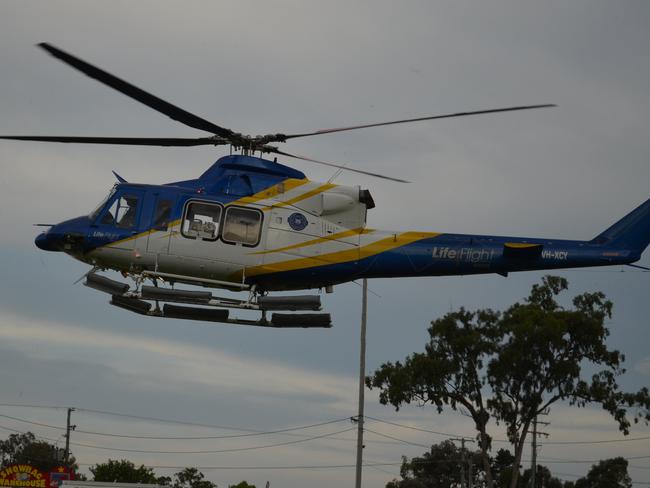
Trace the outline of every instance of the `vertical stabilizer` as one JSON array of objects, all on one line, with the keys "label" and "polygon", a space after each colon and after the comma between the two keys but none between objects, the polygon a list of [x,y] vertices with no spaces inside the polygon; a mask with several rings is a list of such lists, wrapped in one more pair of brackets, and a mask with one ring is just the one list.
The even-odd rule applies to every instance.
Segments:
[{"label": "vertical stabilizer", "polygon": [[597,244],[601,244],[619,248],[622,248],[637,252],[640,255],[650,242],[650,199],[642,204],[596,237],[591,242]]}]

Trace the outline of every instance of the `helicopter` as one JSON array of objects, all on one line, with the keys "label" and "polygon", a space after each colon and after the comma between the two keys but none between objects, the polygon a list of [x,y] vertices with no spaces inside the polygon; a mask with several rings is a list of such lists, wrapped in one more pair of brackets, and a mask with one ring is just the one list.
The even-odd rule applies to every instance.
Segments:
[{"label": "helicopter", "polygon": [[[552,104],[520,106],[438,115],[290,134],[243,135],[196,116],[46,42],[37,46],[82,73],[187,126],[210,133],[209,137],[187,138],[89,137],[65,136],[0,136],[10,140],[151,146],[230,146],[231,154],[220,158],[198,178],[158,185],[129,182],[114,172],[117,182],[106,197],[88,214],[58,223],[36,237],[35,245],[45,251],[63,252],[92,267],[84,276],[86,286],[108,294],[112,305],[147,316],[280,328],[332,327],[330,313],[322,313],[320,295],[269,295],[274,292],[322,289],[331,294],[335,285],[366,278],[381,278],[497,274],[507,277],[510,272],[599,266],[634,265],[650,242],[650,199],[592,239],[584,241],[426,232],[396,232],[376,230],[367,226],[367,212],[376,206],[368,189],[310,180],[298,170],[263,156],[273,154],[330,166],[343,170],[405,183],[402,179],[288,153],[274,146],[292,139],[381,126],[447,118],[552,107]],[[251,310],[261,313],[259,320],[231,316],[231,310]],[[213,295],[212,288],[246,293],[241,299]],[[111,270],[120,272],[134,283],[119,282],[100,273]],[[179,288],[175,285],[192,285],[202,290]]]}]

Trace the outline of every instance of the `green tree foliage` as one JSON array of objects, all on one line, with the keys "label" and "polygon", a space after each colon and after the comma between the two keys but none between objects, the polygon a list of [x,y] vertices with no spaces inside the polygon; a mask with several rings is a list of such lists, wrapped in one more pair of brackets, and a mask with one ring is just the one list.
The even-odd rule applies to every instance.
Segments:
[{"label": "green tree foliage", "polygon": [[[499,322],[502,338],[498,354],[489,363],[487,380],[494,394],[487,404],[495,418],[507,425],[508,437],[515,447],[515,465],[519,465],[527,435],[534,418],[557,401],[565,401],[574,406],[583,407],[590,403],[597,404],[612,415],[622,432],[629,434],[630,422],[627,417],[630,407],[641,407],[632,411],[635,420],[650,417],[650,398],[647,387],[636,393],[621,392],[615,378],[625,372],[622,366],[625,357],[618,351],[608,349],[605,342],[609,332],[603,323],[611,316],[612,304],[602,292],[586,293],[576,296],[572,301],[573,309],[566,309],[557,303],[556,297],[568,288],[568,282],[563,278],[546,276],[541,285],[534,285],[529,296],[523,304],[516,303],[504,312]],[[516,488],[517,471],[513,471],[510,487]],[[587,366],[596,371],[589,378],[584,371]]]},{"label": "green tree foliage", "polygon": [[[562,480],[552,476],[551,471],[546,466],[538,465],[535,475],[535,483],[536,487],[551,488],[563,488],[564,486]],[[531,477],[532,473],[531,469],[526,469],[523,474],[519,486],[523,487],[527,487],[531,486]]]},{"label": "green tree foliage", "polygon": [[256,486],[248,483],[249,482],[243,481],[241,481],[241,482],[235,485],[230,485],[229,488],[256,488]]},{"label": "green tree foliage", "polygon": [[405,362],[386,363],[366,380],[367,387],[379,387],[381,404],[391,403],[397,409],[404,403],[434,404],[440,414],[445,406],[455,410],[463,408],[474,421],[482,454],[483,469],[488,479],[488,486],[492,486],[489,456],[490,438],[486,431],[490,416],[484,392],[487,378],[486,368],[488,360],[496,354],[499,342],[498,315],[490,310],[484,310],[474,313],[461,309],[432,322],[428,330],[430,338],[423,353],[416,353],[406,358]]},{"label": "green tree foliage", "polygon": [[515,458],[508,449],[499,449],[491,464],[492,477],[496,486],[500,487],[507,486],[512,476],[513,465]]},{"label": "green tree foliage", "polygon": [[[44,472],[49,472],[55,468],[60,466],[65,465],[63,458],[63,451],[56,446],[45,441],[37,440],[32,432],[17,434],[11,434],[8,439],[0,442],[0,467],[3,467],[14,464],[29,464]],[[75,462],[75,458],[71,455],[69,458],[68,467],[76,471],[78,467]]]},{"label": "green tree foliage", "polygon": [[136,467],[133,462],[126,460],[113,460],[109,459],[107,463],[98,464],[89,468],[93,476],[93,481],[133,483],[145,483],[152,484],[157,483],[158,479],[152,469],[144,466]]},{"label": "green tree foliage", "polygon": [[632,488],[632,483],[627,471],[628,461],[622,457],[618,457],[605,460],[601,460],[597,465],[593,465],[585,478],[578,479],[575,483],[575,488]]},{"label": "green tree foliage", "polygon": [[[591,403],[601,405],[617,422],[621,431],[627,435],[630,425],[627,414],[633,414],[634,421],[650,419],[650,396],[646,387],[635,393],[621,392],[615,379],[624,372],[622,365],[624,358],[620,351],[610,351],[604,343],[609,333],[604,324],[605,319],[611,317],[612,303],[600,292],[582,294],[573,298],[573,309],[564,309],[555,298],[569,286],[564,278],[546,276],[541,284],[535,284],[523,304],[516,303],[502,313],[486,310],[471,312],[461,309],[432,322],[424,352],[411,354],[404,362],[385,363],[366,380],[367,386],[380,388],[380,402],[398,407],[411,402],[434,405],[439,413],[445,408],[462,409],[472,418],[482,452],[487,485],[493,487],[488,452],[491,442],[486,428],[491,417],[506,425],[509,439],[514,447],[514,466],[519,466],[526,438],[534,418],[557,401],[564,401],[579,408]],[[519,469],[513,469],[509,488],[518,487]],[[591,377],[586,377],[585,371],[597,370]]]},{"label": "green tree foliage", "polygon": [[[461,480],[461,473],[464,468],[467,477],[469,471],[468,467],[469,459],[480,458],[480,454],[470,452],[469,450],[460,448],[449,439],[436,445],[432,445],[430,451],[425,453],[420,457],[414,457],[410,461],[404,457],[400,471],[401,480],[393,480],[386,485],[387,488],[447,488],[451,486],[460,486]],[[474,486],[476,487],[479,476],[475,476]]]},{"label": "green tree foliage", "polygon": [[174,475],[174,479],[173,488],[217,488],[216,484],[210,481],[204,479],[204,474],[193,467],[188,467]]}]

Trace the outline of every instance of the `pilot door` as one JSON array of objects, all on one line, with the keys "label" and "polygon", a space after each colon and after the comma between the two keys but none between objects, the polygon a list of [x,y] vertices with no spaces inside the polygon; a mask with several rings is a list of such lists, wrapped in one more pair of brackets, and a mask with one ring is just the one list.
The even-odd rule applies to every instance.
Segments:
[{"label": "pilot door", "polygon": [[173,211],[177,198],[173,193],[165,192],[155,192],[153,195],[153,204],[150,208],[150,213],[146,228],[150,229],[146,237],[146,247],[147,253],[156,255],[169,254],[170,238],[174,228],[178,226],[178,222],[173,222],[172,217]]},{"label": "pilot door", "polygon": [[108,204],[92,225],[91,236],[106,243],[107,248],[132,251],[136,249],[136,241],[140,230],[139,221],[142,212],[144,191],[131,189],[126,189],[117,193]]}]

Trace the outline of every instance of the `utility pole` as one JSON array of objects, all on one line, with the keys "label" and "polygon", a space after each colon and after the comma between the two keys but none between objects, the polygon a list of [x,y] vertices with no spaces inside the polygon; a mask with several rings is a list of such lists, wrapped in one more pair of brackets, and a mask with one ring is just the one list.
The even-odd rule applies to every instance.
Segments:
[{"label": "utility pole", "polygon": [[73,408],[67,408],[67,414],[66,435],[65,433],[66,442],[64,454],[64,464],[67,468],[69,464],[70,447],[69,449],[70,443],[70,434],[72,429],[73,431],[76,427],[76,425],[71,425],[71,413],[76,410]]},{"label": "utility pole", "polygon": [[364,278],[362,282],[362,309],[361,322],[360,345],[360,366],[359,381],[358,404],[358,425],[357,442],[356,471],[355,488],[361,488],[362,474],[363,444],[364,408],[365,380],[365,364],[366,342],[367,303],[367,294],[368,290],[367,283],[367,279]]},{"label": "utility pole", "polygon": [[[536,488],[536,479],[537,457],[537,439],[538,435],[543,435],[548,436],[548,433],[542,432],[538,432],[537,427],[539,423],[546,426],[549,425],[549,422],[539,422],[536,415],[533,421],[532,445],[531,447],[532,451],[531,456],[531,473],[530,484],[531,488]],[[540,414],[544,415],[548,415],[549,411],[545,409],[545,411]]]},{"label": "utility pole", "polygon": [[[459,438],[453,438],[449,440],[456,442],[461,442],[461,453],[462,457],[461,466],[461,488],[473,488],[472,471],[472,461],[466,457],[465,442],[476,442],[472,439],[461,437]],[[468,464],[468,472],[469,476],[466,476],[465,471],[465,465]]]},{"label": "utility pole", "polygon": [[531,470],[531,487],[535,488],[536,484],[537,448],[537,416],[535,416],[533,423],[533,431],[532,448],[531,465],[532,463]]}]

